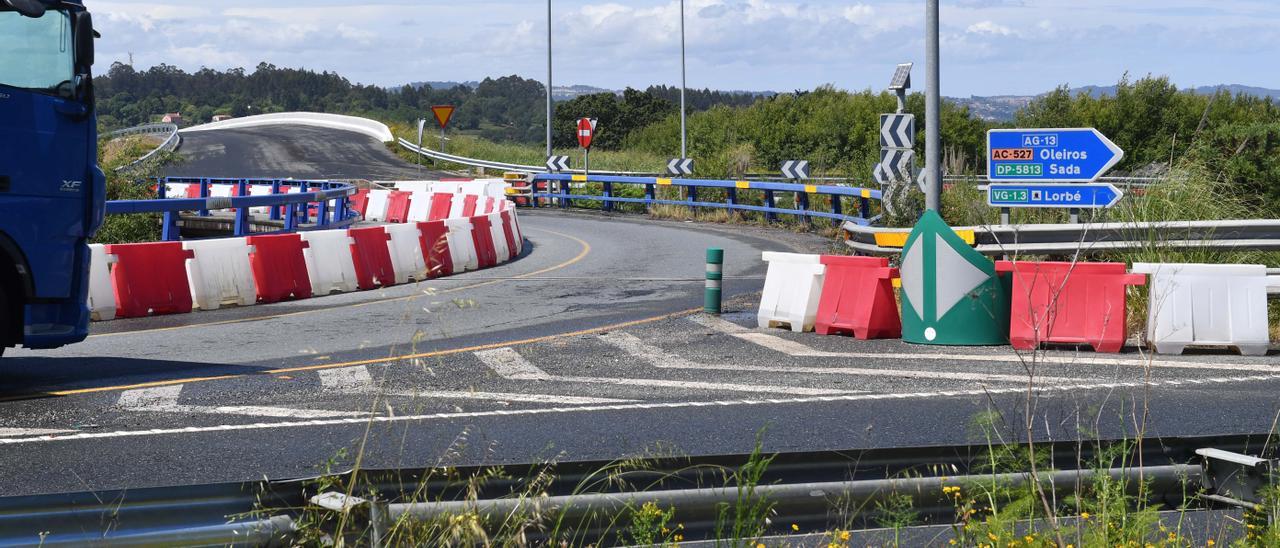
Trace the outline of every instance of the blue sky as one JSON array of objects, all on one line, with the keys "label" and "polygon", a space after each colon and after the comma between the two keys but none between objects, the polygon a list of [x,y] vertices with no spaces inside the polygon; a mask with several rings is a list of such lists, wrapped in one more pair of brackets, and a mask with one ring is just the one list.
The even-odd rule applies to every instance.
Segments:
[{"label": "blue sky", "polygon": [[[131,51],[139,69],[163,62],[187,69],[246,67],[265,61],[283,66],[335,71],[357,82],[386,85],[425,80],[471,80],[509,74],[545,79],[546,3],[542,0],[385,0],[374,3],[329,0],[209,1],[86,0],[102,33],[99,61],[127,60]],[[1169,75],[1180,87],[1232,82],[1280,89],[1280,0],[942,0],[943,94],[953,96],[1039,93],[1060,85],[1114,84],[1123,73]],[[829,83],[845,89],[883,88],[898,62],[917,62],[916,88],[922,87],[924,0],[685,0],[690,87],[790,91]],[[585,84],[613,88],[679,83],[679,0],[554,0],[556,84]]]}]

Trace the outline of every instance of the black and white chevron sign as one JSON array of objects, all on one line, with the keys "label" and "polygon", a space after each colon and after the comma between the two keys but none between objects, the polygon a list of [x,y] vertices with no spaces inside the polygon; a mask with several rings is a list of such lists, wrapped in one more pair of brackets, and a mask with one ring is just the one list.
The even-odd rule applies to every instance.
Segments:
[{"label": "black and white chevron sign", "polygon": [[558,172],[567,171],[570,169],[568,156],[549,156],[546,162],[547,169],[551,172]]},{"label": "black and white chevron sign", "polygon": [[806,160],[788,160],[783,163],[781,169],[784,177],[788,179],[809,179],[809,162]]},{"label": "black and white chevron sign", "polygon": [[913,114],[881,114],[881,148],[913,148],[915,141],[915,120]]},{"label": "black and white chevron sign", "polygon": [[687,158],[676,158],[670,160],[667,165],[667,170],[669,174],[677,176],[688,176],[692,175],[694,170],[693,163],[693,159]]},{"label": "black and white chevron sign", "polygon": [[876,181],[881,184],[887,184],[892,181],[910,181],[914,165],[914,151],[910,149],[886,149],[881,152],[881,162],[876,166],[874,174]]}]

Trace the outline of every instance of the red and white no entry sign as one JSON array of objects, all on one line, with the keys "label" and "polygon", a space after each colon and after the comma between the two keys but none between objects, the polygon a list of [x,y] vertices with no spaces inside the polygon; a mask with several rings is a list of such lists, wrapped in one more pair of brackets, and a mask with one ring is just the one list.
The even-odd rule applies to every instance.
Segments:
[{"label": "red and white no entry sign", "polygon": [[588,149],[591,147],[594,131],[594,125],[591,119],[587,118],[582,118],[578,120],[577,129],[577,136],[578,142],[581,148]]}]

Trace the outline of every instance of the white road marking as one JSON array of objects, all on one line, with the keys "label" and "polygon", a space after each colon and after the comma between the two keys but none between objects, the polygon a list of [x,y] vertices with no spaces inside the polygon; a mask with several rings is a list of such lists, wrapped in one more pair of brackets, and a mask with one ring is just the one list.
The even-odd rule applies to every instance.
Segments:
[{"label": "white road marking", "polygon": [[456,391],[423,390],[411,392],[400,392],[392,394],[403,397],[420,398],[457,399],[466,399],[542,403],[573,405],[582,405],[635,402],[636,400],[588,397],[567,396],[550,394],[534,394],[490,392]]},{"label": "white road marking", "polygon": [[[474,391],[470,390],[427,390],[391,391],[386,395],[416,399],[487,400],[496,401],[582,405],[631,402],[636,400],[566,396],[557,395]],[[322,385],[326,390],[350,393],[367,393],[372,394],[376,392],[373,378],[365,365],[318,371]],[[547,374],[526,361],[522,364],[514,362],[504,353],[499,352],[490,356],[497,363],[502,363],[505,370],[515,376],[509,378],[528,379],[538,378]],[[516,355],[519,362],[524,359]]]},{"label": "white road marking", "polygon": [[333,369],[319,370],[318,373],[322,387],[326,390],[335,391],[361,391],[373,389],[373,379],[365,365]]},{"label": "white road marking", "polygon": [[[720,371],[741,371],[779,373],[797,373],[886,377],[925,378],[967,381],[1028,383],[1027,375],[1011,375],[961,372],[904,370],[872,368],[782,366],[759,366],[728,364],[703,364],[691,362],[648,344],[628,333],[617,332],[601,335],[600,339],[650,363],[657,368]],[[758,333],[741,333],[734,336],[741,338],[758,335],[777,339],[783,349],[791,345],[808,349],[799,343]],[[1078,383],[1083,381],[1079,379],[1037,376],[1036,381],[1050,383]],[[765,345],[771,348],[780,349],[771,345]]]},{"label": "white road marking", "polygon": [[241,415],[280,418],[321,418],[367,416],[369,413],[256,406],[207,406],[181,405],[177,403],[184,384],[171,386],[136,389],[122,392],[117,403],[118,407],[131,411],[165,412],[169,413]]},{"label": "white road marking", "polygon": [[511,347],[503,347],[495,349],[475,352],[476,356],[503,378],[521,380],[547,380],[551,378],[549,374],[526,360]]},{"label": "white road marking", "polygon": [[18,428],[6,428],[0,427],[0,437],[24,437],[43,436],[66,433],[73,432],[77,432],[77,430],[60,429],[40,429]]},{"label": "white road marking", "polygon": [[551,375],[530,363],[513,349],[508,346],[498,349],[476,352],[477,357],[501,376],[511,379],[631,386],[694,389],[739,392],[816,395],[849,394],[857,391],[845,390],[728,383],[657,379],[598,377],[568,376]]},{"label": "white road marking", "polygon": [[[924,352],[916,353],[878,353],[830,352],[814,349],[806,345],[766,333],[754,331],[725,320],[704,315],[689,317],[689,320],[709,328],[757,345],[797,357],[814,357],[980,362],[1020,363],[1033,361],[1030,355],[1005,354],[957,354]],[[1037,355],[1033,360],[1040,364],[1079,365],[1084,366],[1112,366],[1257,372],[1262,373],[1280,373],[1280,367],[1265,364],[1213,363],[1169,360],[1114,358],[1091,354],[1081,354],[1070,356],[1057,356]]]},{"label": "white road marking", "polygon": [[[342,418],[245,424],[231,424],[197,427],[165,428],[103,432],[80,432],[72,434],[35,437],[0,438],[0,445],[13,445],[60,441],[121,438],[217,432],[246,431],[309,427],[364,425],[370,423],[388,423],[417,422],[433,420],[451,421],[476,418],[547,415],[606,411],[660,410],[761,405],[920,399],[969,396],[984,397],[991,395],[1024,393],[1024,387],[1013,387],[903,394],[890,393],[872,394],[853,394],[781,399],[769,399],[641,403],[543,408],[395,416],[377,416],[361,418]],[[1046,386],[1039,387],[1037,391],[1043,395],[1084,390],[1111,390],[1128,388],[1172,386],[1169,381],[1153,381],[1149,383],[1131,382]],[[1280,375],[1259,375],[1253,376],[1207,379],[1217,383],[1251,383],[1280,381]]]}]

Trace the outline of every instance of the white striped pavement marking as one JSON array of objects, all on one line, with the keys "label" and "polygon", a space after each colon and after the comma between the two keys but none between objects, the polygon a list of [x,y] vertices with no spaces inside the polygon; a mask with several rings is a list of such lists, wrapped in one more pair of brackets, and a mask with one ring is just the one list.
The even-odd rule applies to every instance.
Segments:
[{"label": "white striped pavement marking", "polygon": [[373,389],[373,380],[366,366],[354,366],[334,369],[322,370],[317,371],[322,386],[325,390],[338,391],[360,391]]},{"label": "white striped pavement marking", "polygon": [[398,392],[391,395],[413,398],[464,399],[503,401],[535,403],[542,403],[572,405],[582,405],[635,402],[635,400],[589,397],[567,396],[551,394],[533,394],[493,392],[424,390],[409,392]]},{"label": "white striped pavement marking", "polygon": [[[780,399],[754,399],[714,401],[661,402],[542,408],[394,416],[378,416],[359,418],[341,418],[265,423],[240,424],[103,432],[82,432],[71,434],[34,437],[0,438],[0,445],[14,445],[46,442],[139,437],[195,433],[265,430],[308,427],[342,426],[429,421],[434,420],[447,421],[493,417],[530,416],[607,411],[664,410],[701,408],[716,406],[745,406],[771,404],[795,404],[923,399],[945,396],[958,397],[970,396],[984,398],[990,395],[1020,394],[1026,392],[1026,387],[1012,387],[906,394],[852,394]],[[1037,388],[1037,393],[1047,396],[1074,391],[1170,386],[1167,381],[1153,381],[1149,383],[1137,382],[1124,382],[1070,385],[1042,386]],[[1280,381],[1280,375],[1258,375],[1213,379],[1217,382],[1230,383],[1250,383]]]},{"label": "white striped pavement marking", "polygon": [[495,349],[475,352],[476,356],[500,376],[507,379],[524,380],[547,380],[551,378],[549,374],[526,360],[511,347],[503,347]]},{"label": "white striped pavement marking", "polygon": [[24,437],[43,436],[73,432],[77,432],[77,430],[59,429],[44,429],[22,428],[10,428],[0,427],[0,437]]},{"label": "white striped pavement marking", "polygon": [[[782,373],[794,373],[886,377],[922,378],[967,381],[1028,383],[1027,375],[1011,375],[961,372],[905,370],[872,368],[780,366],[760,366],[729,364],[706,364],[694,363],[647,344],[631,334],[617,332],[600,335],[601,339],[637,357],[645,360],[657,368],[720,371],[732,371]],[[1052,383],[1080,383],[1081,379],[1036,376],[1036,381]],[[805,347],[785,339],[777,338],[783,343]],[[764,334],[752,333],[741,333],[739,337]]]},{"label": "white striped pavement marking", "polygon": [[[796,357],[814,357],[950,361],[1017,363],[1030,362],[1033,358],[1014,354],[958,354],[922,352],[918,353],[869,353],[821,351],[800,343],[769,334],[755,331],[725,320],[705,315],[699,315],[688,318],[693,322],[748,342]],[[1280,373],[1280,367],[1266,364],[1216,363],[1146,359],[1111,358],[1093,354],[1082,354],[1071,356],[1058,356],[1038,355],[1033,360],[1040,364],[1057,364],[1066,365],[1144,367],[1178,369],[1194,369],[1267,373]]]},{"label": "white striped pavement marking", "polygon": [[117,403],[118,407],[131,411],[140,411],[197,414],[219,414],[257,416],[277,418],[320,418],[366,416],[368,413],[257,406],[206,406],[184,405],[177,404],[183,385],[136,389],[122,392]]},{"label": "white striped pavement marking", "polygon": [[[582,405],[631,402],[636,400],[604,398],[564,396],[551,394],[533,394],[477,391],[467,390],[431,390],[398,391],[388,392],[389,396],[423,399],[479,400],[576,405]],[[366,366],[350,367],[318,371],[323,389],[351,393],[360,392],[375,393],[373,378]],[[517,378],[535,378],[546,373],[526,362],[524,366],[516,365],[505,366]],[[502,363],[509,364],[510,358],[495,354],[494,359],[502,359]]]},{"label": "white striped pavement marking", "polygon": [[511,379],[528,379],[544,381],[648,387],[694,389],[719,391],[808,395],[825,395],[854,393],[857,391],[845,390],[729,383],[706,382],[685,380],[572,376],[551,375],[530,363],[513,349],[508,346],[498,349],[476,352],[477,357],[501,376]]}]

